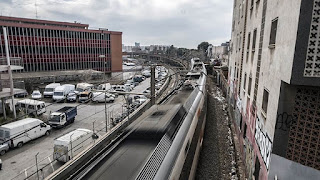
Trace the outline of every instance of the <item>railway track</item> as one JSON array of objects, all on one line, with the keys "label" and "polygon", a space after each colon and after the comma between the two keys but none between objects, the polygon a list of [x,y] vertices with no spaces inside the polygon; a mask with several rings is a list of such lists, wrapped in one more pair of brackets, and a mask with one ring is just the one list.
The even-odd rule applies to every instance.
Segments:
[{"label": "railway track", "polygon": [[169,88],[167,95],[160,100],[157,105],[152,106],[139,118],[120,131],[111,139],[106,140],[107,143],[96,149],[95,154],[79,165],[72,163],[65,165],[65,169],[47,178],[50,179],[129,179],[176,179],[180,177],[188,177],[193,175],[193,161],[189,161],[190,157],[197,157],[198,149],[202,138],[201,131],[204,127],[203,120],[206,114],[205,105],[205,95],[206,71],[202,62],[202,69],[188,77],[188,82],[195,83],[192,90],[184,88],[185,82],[181,80],[181,76],[177,73],[173,74],[175,81]]}]

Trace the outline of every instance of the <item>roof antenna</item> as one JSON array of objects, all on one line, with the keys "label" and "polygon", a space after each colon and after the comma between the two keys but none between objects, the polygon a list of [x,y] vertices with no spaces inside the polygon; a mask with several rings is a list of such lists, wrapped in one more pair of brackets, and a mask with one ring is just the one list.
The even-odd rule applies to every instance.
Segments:
[{"label": "roof antenna", "polygon": [[37,20],[38,18],[37,5],[37,0],[35,0],[35,14]]}]

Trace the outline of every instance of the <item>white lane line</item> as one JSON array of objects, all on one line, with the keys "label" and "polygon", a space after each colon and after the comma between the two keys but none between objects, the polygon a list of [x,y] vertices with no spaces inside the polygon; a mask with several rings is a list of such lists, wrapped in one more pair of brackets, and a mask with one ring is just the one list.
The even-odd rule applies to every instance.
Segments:
[{"label": "white lane line", "polygon": [[27,175],[28,177],[27,173],[27,169],[23,170],[25,171],[25,175],[26,179],[27,180]]},{"label": "white lane line", "polygon": [[53,172],[54,170],[54,168],[51,160],[49,156],[48,159],[52,168]]}]

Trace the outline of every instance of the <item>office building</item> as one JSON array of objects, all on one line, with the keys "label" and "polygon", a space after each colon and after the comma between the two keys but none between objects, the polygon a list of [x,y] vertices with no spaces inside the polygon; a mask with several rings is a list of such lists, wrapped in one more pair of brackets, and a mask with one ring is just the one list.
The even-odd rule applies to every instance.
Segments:
[{"label": "office building", "polygon": [[101,29],[97,30],[89,29],[89,24],[62,22],[43,20],[0,16],[0,59],[6,57],[4,42],[3,26],[7,29],[10,57],[17,57],[22,59],[24,69],[22,72],[54,71],[73,70],[82,70],[91,69],[100,71],[111,72],[122,71],[122,32],[108,31],[108,29]]}]

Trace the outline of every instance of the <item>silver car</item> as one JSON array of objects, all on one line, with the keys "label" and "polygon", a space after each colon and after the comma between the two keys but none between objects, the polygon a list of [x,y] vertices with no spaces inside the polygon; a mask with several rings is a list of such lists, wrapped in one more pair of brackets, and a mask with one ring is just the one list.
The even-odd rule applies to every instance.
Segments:
[{"label": "silver car", "polygon": [[74,92],[72,92],[68,94],[67,99],[68,102],[76,102],[77,98],[77,94]]},{"label": "silver car", "polygon": [[6,143],[2,143],[4,144],[0,144],[0,154],[1,156],[5,154],[9,149],[9,145]]}]

